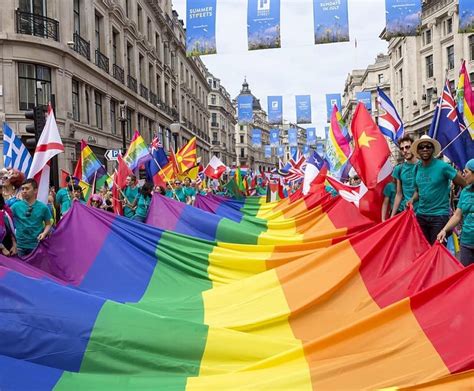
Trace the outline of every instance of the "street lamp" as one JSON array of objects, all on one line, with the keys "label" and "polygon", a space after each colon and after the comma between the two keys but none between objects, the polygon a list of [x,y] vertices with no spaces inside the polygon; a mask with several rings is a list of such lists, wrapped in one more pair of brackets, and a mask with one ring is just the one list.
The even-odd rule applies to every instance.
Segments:
[{"label": "street lamp", "polygon": [[127,101],[123,100],[121,102],[120,100],[119,112],[120,114],[119,119],[121,123],[122,131],[122,150],[123,156],[125,155],[127,147],[126,146],[126,131],[127,111]]}]

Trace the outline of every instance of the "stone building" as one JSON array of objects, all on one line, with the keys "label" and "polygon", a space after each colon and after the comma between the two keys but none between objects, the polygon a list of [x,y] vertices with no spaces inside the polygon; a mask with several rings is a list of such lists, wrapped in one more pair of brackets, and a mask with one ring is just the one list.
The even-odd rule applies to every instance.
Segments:
[{"label": "stone building", "polygon": [[[77,159],[80,140],[85,138],[99,159],[103,160],[105,150],[122,147],[122,124],[128,144],[136,128],[149,142],[154,134],[158,134],[166,148],[179,147],[195,135],[198,140],[198,152],[205,160],[209,158],[210,144],[207,99],[209,91],[204,64],[197,58],[187,59],[185,52],[185,30],[168,0],[4,0],[0,20],[0,114],[18,134],[23,135],[25,126],[29,121],[24,119],[24,112],[36,105],[46,104],[54,93],[56,105],[56,116],[66,153],[59,155],[59,167],[71,171]],[[121,123],[120,105],[123,101],[127,103]]]}]

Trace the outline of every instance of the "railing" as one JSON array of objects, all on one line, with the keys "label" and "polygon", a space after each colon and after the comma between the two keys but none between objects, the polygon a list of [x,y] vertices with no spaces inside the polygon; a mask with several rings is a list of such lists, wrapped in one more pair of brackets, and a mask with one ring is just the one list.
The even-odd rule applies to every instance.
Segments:
[{"label": "railing", "polygon": [[147,100],[148,100],[149,97],[148,92],[148,88],[142,84],[140,84],[140,95]]},{"label": "railing", "polygon": [[113,77],[119,81],[123,84],[124,84],[124,69],[117,65],[118,64],[113,64]]},{"label": "railing", "polygon": [[73,50],[75,51],[90,61],[90,41],[87,41],[83,38],[77,33],[74,33],[73,36],[74,45]]},{"label": "railing", "polygon": [[212,145],[216,146],[220,146],[220,141],[218,140],[212,140]]},{"label": "railing", "polygon": [[211,122],[211,127],[219,127],[219,126],[218,122]]},{"label": "railing", "polygon": [[97,49],[96,48],[95,55],[95,64],[100,68],[106,72],[109,73],[109,58],[107,57]]},{"label": "railing", "polygon": [[157,105],[158,99],[156,94],[150,91],[149,95],[149,99],[150,101],[153,105]]},{"label": "railing", "polygon": [[133,77],[130,75],[128,75],[127,78],[127,85],[130,89],[136,93],[137,91],[137,80]]},{"label": "railing", "polygon": [[49,38],[59,42],[59,21],[37,14],[30,13],[21,11],[17,9],[16,11],[16,15],[17,33],[22,34],[26,34],[40,37],[45,38]]}]

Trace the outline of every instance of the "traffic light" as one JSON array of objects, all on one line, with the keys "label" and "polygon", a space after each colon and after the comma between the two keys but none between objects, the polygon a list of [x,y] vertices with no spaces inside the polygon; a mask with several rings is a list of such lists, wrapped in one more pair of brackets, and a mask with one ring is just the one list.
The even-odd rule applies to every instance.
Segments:
[{"label": "traffic light", "polygon": [[34,149],[39,139],[44,127],[46,122],[45,111],[45,106],[36,106],[32,109],[25,112],[25,118],[28,119],[33,120],[33,123],[26,126],[25,128],[26,132],[34,135],[34,139],[25,137],[26,145],[28,149]]}]

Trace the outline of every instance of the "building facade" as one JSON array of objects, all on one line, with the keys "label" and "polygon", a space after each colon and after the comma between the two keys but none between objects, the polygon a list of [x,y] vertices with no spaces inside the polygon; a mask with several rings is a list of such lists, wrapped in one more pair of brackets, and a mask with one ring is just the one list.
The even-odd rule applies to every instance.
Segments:
[{"label": "building facade", "polygon": [[[198,58],[188,59],[185,53],[185,31],[182,23],[172,9],[170,0],[9,0],[2,3],[2,12],[0,18],[0,93],[0,116],[20,135],[25,134],[24,128],[30,121],[24,119],[24,112],[37,105],[45,105],[54,94],[56,117],[66,153],[59,155],[59,167],[71,171],[78,157],[80,139],[86,140],[99,158],[104,161],[104,151],[122,147],[122,128],[128,144],[136,128],[148,142],[157,133],[167,149],[179,147],[192,137],[198,137],[198,153],[208,160],[210,150],[209,117],[207,106],[208,87],[205,66]],[[121,117],[120,104],[126,105]]]},{"label": "building facade", "polygon": [[[417,137],[428,132],[437,100],[443,89],[446,77],[449,81],[453,92],[456,87],[462,58],[466,61],[467,68],[470,73],[471,83],[474,83],[474,33],[458,34],[458,26],[459,20],[457,0],[424,0],[422,11],[422,21],[419,36],[394,38],[389,40],[388,55],[390,59],[390,84],[391,98],[404,122],[405,130]],[[385,38],[385,31],[380,36]]]},{"label": "building facade", "polygon": [[210,116],[209,125],[211,140],[211,155],[216,155],[226,166],[230,167],[236,163],[236,146],[235,131],[237,122],[236,119],[236,110],[230,95],[222,85],[220,80],[208,72],[207,76],[207,80],[210,87],[210,92],[208,96],[208,105]]},{"label": "building facade", "polygon": [[[236,165],[242,167],[248,167],[261,172],[265,171],[269,171],[275,167],[278,161],[273,147],[272,150],[272,157],[265,158],[264,146],[270,144],[270,125],[268,121],[267,114],[262,108],[259,100],[252,93],[246,80],[245,79],[239,95],[251,95],[253,98],[253,123],[247,125],[237,124],[235,128],[236,146]],[[252,128],[261,129],[262,146],[257,147],[252,144]]]}]

